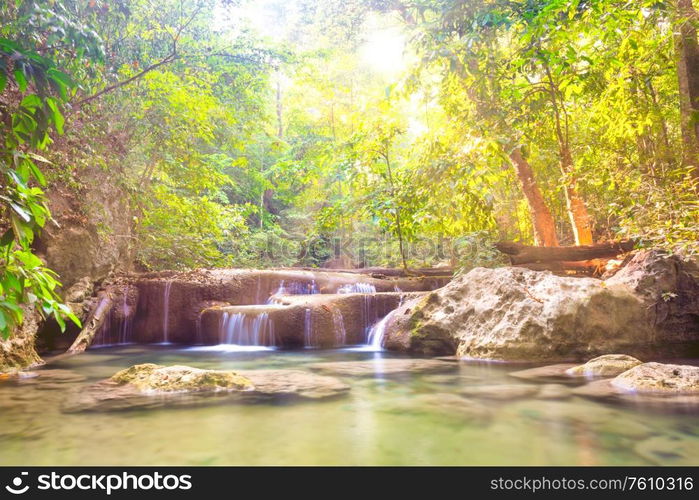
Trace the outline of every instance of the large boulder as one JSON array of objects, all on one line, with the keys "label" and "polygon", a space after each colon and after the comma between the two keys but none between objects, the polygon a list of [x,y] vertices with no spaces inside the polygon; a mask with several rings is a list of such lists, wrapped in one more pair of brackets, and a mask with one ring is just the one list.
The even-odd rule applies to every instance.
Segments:
[{"label": "large boulder", "polygon": [[590,360],[584,364],[568,369],[566,373],[572,376],[597,377],[614,377],[642,363],[641,361],[631,356],[620,354],[607,354]]},{"label": "large boulder", "polygon": [[665,364],[652,362],[638,365],[621,374],[611,381],[612,385],[623,390],[637,392],[693,393],[699,395],[699,366]]},{"label": "large boulder", "polygon": [[512,360],[547,361],[580,360],[611,352],[622,352],[639,357],[696,355],[699,350],[699,280],[696,266],[676,256],[656,251],[640,251],[613,277],[605,281],[592,278],[563,277],[516,267],[492,269],[478,268],[458,277],[445,287],[407,302],[391,314],[387,321],[384,345],[387,349],[426,355],[455,354],[466,357]]},{"label": "large boulder", "polygon": [[640,406],[650,406],[663,410],[676,411],[694,413],[699,406],[699,366],[665,364],[652,362],[638,365],[612,379],[598,380],[574,389],[573,393],[578,396]]}]

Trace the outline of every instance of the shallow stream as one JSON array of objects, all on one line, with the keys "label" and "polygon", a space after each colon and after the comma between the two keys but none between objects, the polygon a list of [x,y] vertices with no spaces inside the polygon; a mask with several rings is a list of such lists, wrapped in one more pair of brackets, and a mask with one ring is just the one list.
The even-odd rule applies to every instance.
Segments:
[{"label": "shallow stream", "polygon": [[[453,371],[436,374],[411,373],[388,377],[382,375],[382,361],[393,354],[344,350],[256,351],[232,352],[163,346],[125,346],[94,349],[50,365],[77,374],[60,381],[35,379],[0,382],[0,464],[59,464],[72,465],[165,464],[208,465],[243,464],[430,464],[544,465],[699,464],[699,420],[696,415],[662,412],[602,404],[566,394],[565,387],[553,387],[554,399],[541,399],[540,394],[521,397],[522,387],[533,384],[507,375],[524,366],[493,363],[455,362]],[[374,372],[362,377],[340,377],[352,386],[348,396],[330,401],[278,404],[233,404],[191,408],[142,410],[105,413],[62,413],[59,407],[69,392],[110,376],[119,370],[137,363],[181,364],[210,369],[302,368],[313,362],[373,360]],[[489,390],[480,395],[472,389],[484,385],[503,385],[495,396]]]}]

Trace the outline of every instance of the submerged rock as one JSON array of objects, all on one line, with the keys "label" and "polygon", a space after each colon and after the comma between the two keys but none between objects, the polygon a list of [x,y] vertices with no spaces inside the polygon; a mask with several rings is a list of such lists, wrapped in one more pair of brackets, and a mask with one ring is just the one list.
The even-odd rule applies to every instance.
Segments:
[{"label": "submerged rock", "polygon": [[614,377],[642,363],[643,362],[631,356],[620,354],[609,354],[597,357],[581,365],[569,369],[565,372],[572,376],[597,377]]},{"label": "submerged rock", "polygon": [[270,370],[248,371],[243,374],[230,371],[205,370],[184,366],[163,366],[152,364],[134,365],[119,372],[109,379],[74,391],[63,404],[62,410],[69,413],[92,411],[111,411],[135,409],[150,409],[168,406],[192,406],[229,403],[252,403],[281,400],[316,400],[341,396],[349,392],[349,386],[334,378],[295,370]]},{"label": "submerged rock", "polygon": [[615,387],[622,390],[640,392],[689,393],[699,395],[699,367],[695,366],[654,363],[641,364],[623,373],[612,380],[611,384]]},{"label": "submerged rock", "polygon": [[408,398],[384,404],[379,408],[389,413],[406,414],[437,414],[443,417],[464,421],[471,424],[482,425],[489,423],[492,417],[492,412],[486,407],[478,403],[452,393],[432,393],[415,395],[411,394]]},{"label": "submerged rock", "polygon": [[575,366],[571,364],[557,364],[551,365],[510,372],[509,375],[521,379],[528,380],[564,382],[570,382],[576,379],[567,372]]},{"label": "submerged rock", "polygon": [[699,439],[676,435],[668,436],[654,436],[640,442],[634,447],[634,451],[639,455],[654,464],[659,465],[690,466],[696,466],[697,458],[699,455]]},{"label": "submerged rock", "polygon": [[254,387],[253,393],[263,399],[287,397],[309,399],[313,400],[337,397],[345,394],[350,389],[348,385],[333,377],[319,375],[299,370],[281,370],[264,370],[246,371],[242,374],[251,381]]},{"label": "submerged rock", "polygon": [[540,389],[536,397],[539,399],[556,400],[565,399],[571,397],[572,393],[570,388],[564,385],[560,384],[544,384]]},{"label": "submerged rock", "polygon": [[478,268],[458,277],[442,288],[406,303],[390,314],[387,322],[384,346],[390,350],[433,355],[451,355],[507,360],[558,361],[580,359],[611,352],[624,352],[638,356],[672,356],[691,355],[699,349],[699,273],[695,264],[658,251],[640,251],[613,277],[605,281],[592,278],[563,277],[516,267],[492,269]]},{"label": "submerged rock", "polygon": [[332,375],[365,377],[363,376],[393,376],[414,373],[434,373],[452,371],[458,370],[458,364],[429,359],[376,359],[367,361],[352,361],[313,363],[307,366],[309,369]]},{"label": "submerged rock", "polygon": [[459,391],[461,395],[471,397],[486,399],[506,401],[529,397],[539,393],[539,387],[532,385],[527,385],[521,384],[517,385],[511,384],[504,384],[502,385],[492,385],[472,386],[464,388]]},{"label": "submerged rock", "polygon": [[694,412],[699,405],[699,367],[656,363],[645,363],[632,368],[613,379],[599,380],[575,389],[573,393],[580,396],[634,405],[651,406],[662,410]]}]

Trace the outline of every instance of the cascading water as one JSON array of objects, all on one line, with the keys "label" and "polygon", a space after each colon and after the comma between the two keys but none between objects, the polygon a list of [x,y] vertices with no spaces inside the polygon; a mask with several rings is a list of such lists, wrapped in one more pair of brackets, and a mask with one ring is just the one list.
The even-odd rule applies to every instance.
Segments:
[{"label": "cascading water", "polygon": [[[131,312],[131,308],[128,303],[128,298],[129,288],[127,284],[123,291],[123,298],[120,305],[120,315],[115,315],[115,309],[111,309],[107,314],[103,323],[91,344],[91,347],[103,347],[115,345],[126,344],[132,342],[132,326],[133,322]],[[96,308],[98,310],[106,306],[107,302],[105,297]]]},{"label": "cascading water", "polygon": [[387,315],[374,325],[369,332],[368,343],[372,350],[380,351],[383,350],[383,339],[384,339],[387,322],[390,315],[391,314]]},{"label": "cascading water", "polygon": [[131,316],[131,311],[128,302],[129,287],[127,284],[124,289],[124,293],[121,312],[122,314],[121,319],[120,338],[119,343],[124,344],[128,344],[131,340],[132,325]]},{"label": "cascading water", "polygon": [[305,309],[304,326],[304,347],[308,348],[309,347],[313,347],[313,334],[312,311],[309,307]]},{"label": "cascading water", "polygon": [[196,323],[195,322],[196,332],[196,340],[198,344],[202,344],[203,342],[202,320],[202,316],[203,312],[202,310],[197,316]]},{"label": "cascading water", "polygon": [[319,294],[320,291],[314,279],[310,283],[304,282],[293,282],[286,284],[285,280],[282,280],[277,290],[267,299],[266,304],[278,304],[281,296],[288,295],[308,295]]},{"label": "cascading water", "polygon": [[231,314],[224,312],[221,318],[221,327],[219,333],[220,343],[225,345],[246,346],[260,346],[273,347],[277,344],[274,330],[274,325],[267,312],[250,316],[244,313],[237,313]]},{"label": "cascading water", "polygon": [[352,293],[361,293],[372,294],[377,292],[376,287],[372,284],[360,282],[361,283],[347,284],[342,286],[338,288],[337,293],[341,294]]},{"label": "cascading water", "polygon": [[335,335],[336,346],[342,346],[346,344],[346,339],[347,335],[341,311],[337,308],[332,308],[332,317]]},{"label": "cascading water", "polygon": [[378,314],[374,297],[377,291],[375,286],[371,284],[363,282],[359,282],[360,283],[347,284],[338,288],[337,293],[342,294],[358,293],[363,295],[361,312],[364,325],[364,337],[366,341],[372,326],[378,320]]},{"label": "cascading water", "polygon": [[164,292],[163,305],[163,343],[169,343],[169,310],[170,294],[171,288],[173,281],[167,281],[165,285]]}]

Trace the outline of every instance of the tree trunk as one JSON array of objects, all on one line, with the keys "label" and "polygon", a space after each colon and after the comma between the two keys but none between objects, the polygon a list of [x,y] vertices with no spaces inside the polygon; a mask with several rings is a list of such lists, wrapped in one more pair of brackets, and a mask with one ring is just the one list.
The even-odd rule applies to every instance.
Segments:
[{"label": "tree trunk", "polygon": [[680,99],[681,128],[683,145],[683,165],[695,167],[692,171],[694,177],[699,181],[699,47],[697,39],[697,31],[693,22],[699,21],[699,15],[692,5],[692,0],[677,0],[677,6],[675,36],[675,47]]},{"label": "tree trunk", "polygon": [[530,214],[534,228],[534,235],[536,244],[542,246],[558,246],[558,241],[556,236],[554,219],[544,199],[534,178],[531,166],[522,155],[520,149],[518,147],[510,153],[510,159],[520,181],[523,192],[527,200]]},{"label": "tree trunk", "polygon": [[591,220],[585,204],[577,189],[577,180],[573,174],[573,163],[569,140],[568,117],[560,92],[553,79],[549,66],[545,63],[544,67],[549,83],[549,91],[553,112],[556,137],[559,145],[560,167],[565,180],[565,187],[566,205],[574,235],[576,245],[588,245],[593,244]]},{"label": "tree trunk", "polygon": [[68,350],[69,353],[79,353],[84,351],[89,347],[102,326],[104,322],[109,315],[113,305],[112,295],[108,292],[103,292],[98,295],[98,303],[84,327],[74,342]]},{"label": "tree trunk", "polygon": [[632,240],[621,241],[582,246],[566,246],[553,248],[528,246],[511,242],[499,242],[494,245],[499,251],[508,255],[512,264],[520,264],[542,262],[567,261],[585,261],[600,258],[610,258],[633,250],[636,242]]},{"label": "tree trunk", "polygon": [[561,152],[561,168],[563,175],[567,177],[565,186],[566,204],[574,235],[576,245],[593,245],[593,240],[591,219],[584,201],[577,191],[577,181],[572,175],[573,168],[571,155],[566,145]]},{"label": "tree trunk", "polygon": [[[399,242],[399,247],[403,269],[407,271],[408,268],[407,263],[404,246],[403,235],[399,206],[397,205],[395,209],[395,216],[397,231]],[[386,164],[391,196],[395,202],[396,192],[395,185],[393,179],[391,166],[388,152],[384,152],[383,156]]]},{"label": "tree trunk", "polygon": [[279,139],[283,139],[283,112],[282,97],[281,82],[278,78],[276,85],[276,104],[277,126],[277,135]]}]

